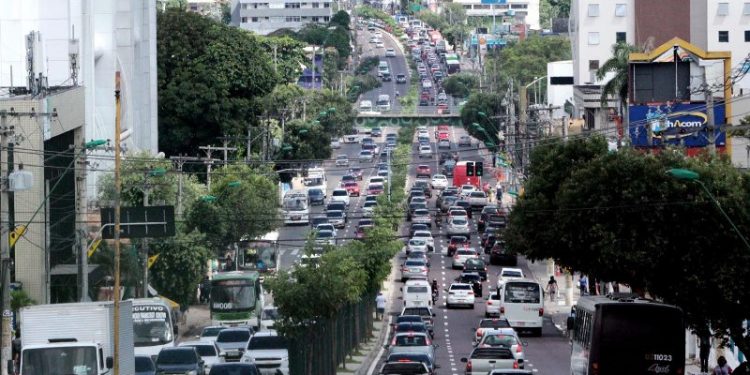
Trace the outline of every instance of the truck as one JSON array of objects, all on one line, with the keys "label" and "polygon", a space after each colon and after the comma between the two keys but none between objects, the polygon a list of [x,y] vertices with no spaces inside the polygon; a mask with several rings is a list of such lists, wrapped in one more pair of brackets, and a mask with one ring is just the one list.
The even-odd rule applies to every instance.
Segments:
[{"label": "truck", "polygon": [[[98,375],[111,374],[114,366],[114,303],[110,301],[94,302],[36,305],[22,308],[20,312],[21,342],[20,375],[55,374],[77,374]],[[120,374],[135,374],[135,366],[132,301],[121,301],[120,305],[119,318],[119,349],[118,362]]]},{"label": "truck", "polygon": [[178,333],[178,327],[172,313],[170,306],[162,299],[158,297],[151,298],[142,298],[132,300],[133,306],[133,325],[135,352],[138,355],[143,355],[155,358],[163,348],[175,346],[175,337]]}]

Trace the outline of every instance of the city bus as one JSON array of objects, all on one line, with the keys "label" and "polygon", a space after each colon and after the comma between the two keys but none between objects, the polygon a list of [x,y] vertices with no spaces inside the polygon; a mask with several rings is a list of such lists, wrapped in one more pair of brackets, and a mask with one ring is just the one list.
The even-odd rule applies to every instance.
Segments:
[{"label": "city bus", "polygon": [[152,357],[157,356],[162,348],[175,346],[175,337],[177,334],[177,326],[173,316],[171,307],[160,297],[147,298],[133,299],[132,313],[133,319],[133,337],[136,355],[142,355]]},{"label": "city bus", "polygon": [[308,198],[308,194],[306,189],[294,189],[296,190],[291,190],[286,193],[282,201],[282,208],[284,216],[284,224],[309,224],[309,214],[310,214]]},{"label": "city bus", "polygon": [[583,296],[574,308],[571,361],[571,375],[599,374],[606,375],[683,375],[685,368],[685,325],[682,311],[677,307],[641,298],[633,294],[616,294],[605,296]]},{"label": "city bus", "polygon": [[273,231],[255,239],[242,239],[239,244],[240,249],[238,265],[241,270],[250,271],[257,271],[261,274],[261,278],[265,274],[274,274],[277,268],[279,259],[279,245],[278,241],[279,235],[278,231]]},{"label": "city bus", "polygon": [[210,314],[213,325],[231,326],[250,325],[257,321],[257,317],[260,313],[264,304],[263,292],[260,282],[260,274],[256,271],[232,271],[215,273],[211,281],[210,306]]},{"label": "city bus", "polygon": [[[474,166],[473,161],[458,161],[455,166],[453,170],[453,186],[460,187],[461,185],[468,184],[472,185],[478,188],[481,188],[481,177],[475,176],[473,172],[474,172]],[[467,162],[470,167],[471,175],[467,175]]]}]

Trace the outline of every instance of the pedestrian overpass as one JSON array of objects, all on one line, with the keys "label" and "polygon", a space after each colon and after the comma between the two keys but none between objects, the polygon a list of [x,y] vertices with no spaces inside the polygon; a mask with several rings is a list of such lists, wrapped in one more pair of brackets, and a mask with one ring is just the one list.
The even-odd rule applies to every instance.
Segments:
[{"label": "pedestrian overpass", "polygon": [[461,116],[458,114],[389,114],[361,114],[356,117],[355,122],[355,126],[360,127],[379,127],[392,126],[396,127],[405,126],[438,126],[436,125],[462,126]]}]

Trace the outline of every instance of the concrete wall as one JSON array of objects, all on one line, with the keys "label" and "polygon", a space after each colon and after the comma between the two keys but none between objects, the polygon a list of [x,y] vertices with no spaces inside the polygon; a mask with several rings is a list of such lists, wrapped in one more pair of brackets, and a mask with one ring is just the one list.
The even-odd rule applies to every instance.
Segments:
[{"label": "concrete wall", "polygon": [[634,41],[636,45],[643,46],[649,41],[652,49],[676,37],[686,40],[690,40],[690,30],[691,10],[689,4],[689,0],[661,0],[657,1],[649,0],[635,0],[634,7],[635,11],[634,24],[635,37]]},{"label": "concrete wall", "polygon": [[[707,0],[703,0],[706,4],[705,17],[703,21],[706,26],[706,44],[704,48],[709,51],[732,51],[732,68],[741,66],[742,61],[750,55],[750,41],[745,41],[745,32],[750,30],[750,14],[744,14],[744,10],[745,1]],[[746,76],[741,80],[735,83],[734,88],[735,94],[750,92],[750,78]],[[728,13],[724,16],[718,14],[719,3],[728,3]],[[720,42],[718,37],[719,31],[727,31],[729,35],[728,42]]]},{"label": "concrete wall", "polygon": [[552,118],[557,119],[561,118],[566,115],[564,110],[564,106],[566,101],[574,102],[573,88],[573,84],[567,85],[558,85],[552,84],[552,77],[573,77],[573,63],[570,59],[566,61],[562,61],[552,62],[547,64],[547,103],[555,107],[561,107],[552,111]]}]

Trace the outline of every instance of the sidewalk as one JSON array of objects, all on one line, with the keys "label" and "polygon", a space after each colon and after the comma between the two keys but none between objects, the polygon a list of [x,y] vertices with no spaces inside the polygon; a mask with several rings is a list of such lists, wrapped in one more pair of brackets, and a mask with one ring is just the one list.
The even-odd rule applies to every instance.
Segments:
[{"label": "sidewalk", "polygon": [[[564,333],[566,329],[566,322],[572,308],[577,302],[580,297],[580,293],[575,276],[567,277],[563,274],[559,275],[554,274],[552,268],[551,260],[538,261],[534,262],[522,258],[522,262],[525,262],[531,274],[526,276],[537,280],[545,289],[550,276],[554,275],[558,285],[558,291],[556,301],[550,301],[549,297],[545,299],[545,315],[549,316],[554,324],[560,331]],[[565,293],[571,292],[570,303],[567,303]],[[569,286],[572,290],[568,291]]]},{"label": "sidewalk", "polygon": [[200,334],[203,328],[210,325],[211,323],[210,313],[207,305],[191,305],[187,311],[183,316],[179,325],[179,341],[188,341],[195,340]]}]

